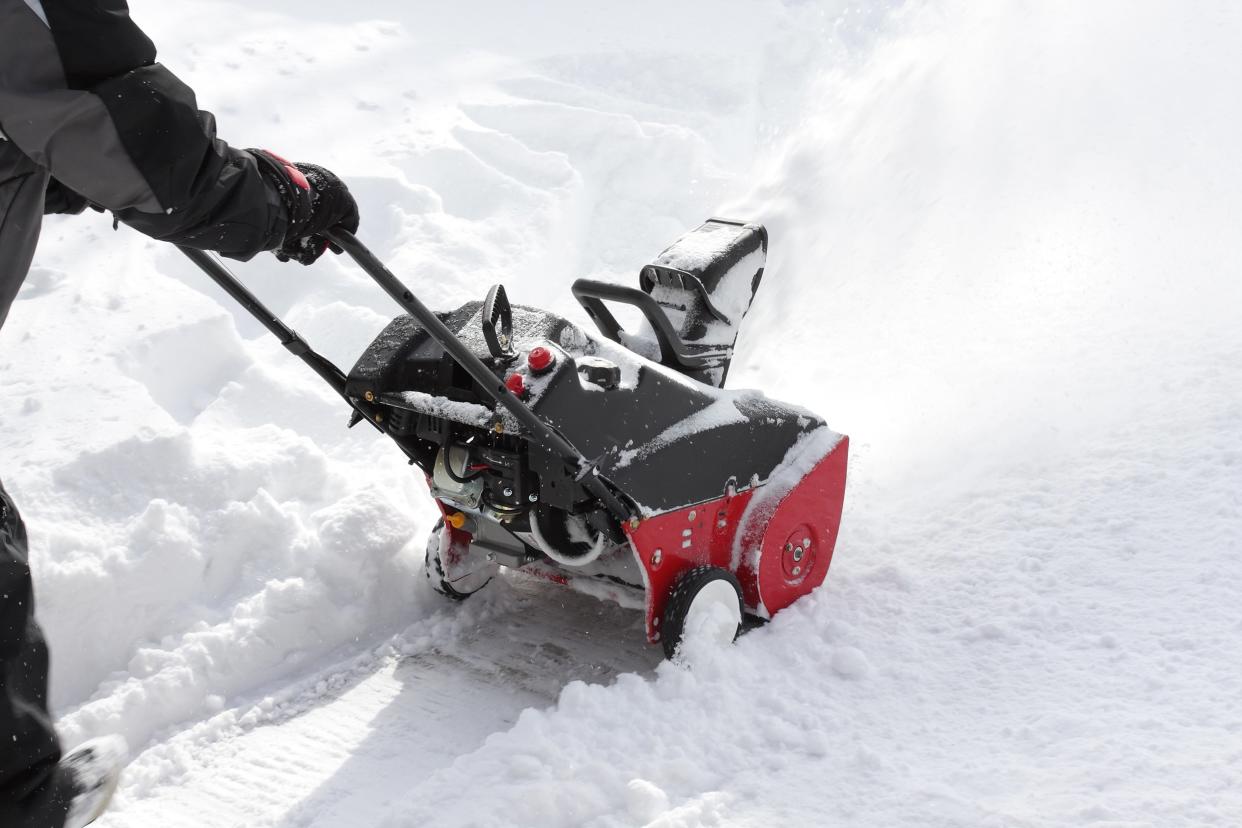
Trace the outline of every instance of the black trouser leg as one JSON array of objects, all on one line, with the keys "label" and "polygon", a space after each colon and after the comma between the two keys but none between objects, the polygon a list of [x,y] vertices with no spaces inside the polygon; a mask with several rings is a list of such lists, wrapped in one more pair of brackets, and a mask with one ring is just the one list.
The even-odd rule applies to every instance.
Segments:
[{"label": "black trouser leg", "polygon": [[47,707],[49,657],[46,644],[34,617],[33,587],[27,557],[26,529],[13,503],[0,483],[0,824],[8,828],[58,828],[63,825],[71,793],[66,780],[56,772],[61,750]]}]

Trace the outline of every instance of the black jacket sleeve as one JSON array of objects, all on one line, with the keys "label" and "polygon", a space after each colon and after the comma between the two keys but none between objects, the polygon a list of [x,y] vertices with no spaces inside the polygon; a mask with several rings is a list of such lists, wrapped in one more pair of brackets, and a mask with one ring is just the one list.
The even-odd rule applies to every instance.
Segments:
[{"label": "black jacket sleeve", "polygon": [[285,207],[249,153],[233,148],[216,137],[214,117],[198,110],[194,92],[155,60],[155,46],[134,23],[123,0],[0,0],[0,130],[33,160],[70,188],[115,213],[122,221],[153,237],[244,259],[282,244],[286,226]]}]

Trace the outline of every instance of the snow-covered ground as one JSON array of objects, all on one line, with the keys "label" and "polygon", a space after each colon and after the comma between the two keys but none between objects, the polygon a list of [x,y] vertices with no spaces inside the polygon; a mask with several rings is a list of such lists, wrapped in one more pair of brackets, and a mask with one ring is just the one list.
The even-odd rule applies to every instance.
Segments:
[{"label": "snow-covered ground", "polygon": [[[40,615],[53,646],[53,700],[66,741],[123,732],[137,753],[106,826],[1128,825],[1242,824],[1242,169],[1242,7],[1148,2],[854,4],[787,0],[514,4],[230,2],[134,0],[134,12],[233,143],[324,163],[347,177],[361,198],[365,239],[436,308],[454,307],[502,280],[514,299],[579,318],[567,286],[580,275],[627,281],[671,239],[713,213],[765,221],[773,236],[769,272],[743,333],[731,383],[813,408],[853,439],[847,507],[833,568],[821,590],[689,671],[642,646],[638,614],[545,586],[503,581],[460,608],[431,593],[420,573],[423,538],[434,516],[422,482],[373,431],[345,430],[343,406],[175,253],[95,216],[50,221],[31,277],[0,336],[0,473],[30,522]],[[305,270],[264,257],[236,270],[312,342],[346,365],[395,310],[377,289],[338,258]]]}]

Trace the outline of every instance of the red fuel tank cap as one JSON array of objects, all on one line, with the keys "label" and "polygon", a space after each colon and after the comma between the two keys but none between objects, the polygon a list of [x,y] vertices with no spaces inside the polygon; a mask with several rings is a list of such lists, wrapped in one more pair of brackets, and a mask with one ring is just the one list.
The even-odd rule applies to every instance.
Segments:
[{"label": "red fuel tank cap", "polygon": [[554,364],[556,360],[555,353],[550,349],[540,346],[532,349],[529,353],[527,359],[530,369],[535,373],[543,373],[550,369]]}]

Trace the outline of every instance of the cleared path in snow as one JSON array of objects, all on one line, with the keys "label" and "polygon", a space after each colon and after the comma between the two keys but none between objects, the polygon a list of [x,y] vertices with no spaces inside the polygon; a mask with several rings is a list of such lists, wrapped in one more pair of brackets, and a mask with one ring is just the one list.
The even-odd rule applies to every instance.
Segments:
[{"label": "cleared path in snow", "polygon": [[[248,707],[229,711],[149,748],[130,765],[114,811],[100,823],[101,828],[142,825],[230,828],[237,826],[328,826],[373,824],[395,798],[456,758],[477,748],[490,734],[510,728],[524,708],[552,705],[563,687],[572,681],[607,682],[622,672],[649,672],[661,659],[661,650],[645,645],[640,614],[554,586],[523,580],[489,586],[503,592],[503,610],[415,655],[389,656],[319,681],[316,688],[287,705],[293,714],[253,713]],[[434,618],[407,631],[403,640],[417,639],[420,628],[434,624]]]}]

